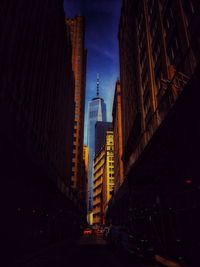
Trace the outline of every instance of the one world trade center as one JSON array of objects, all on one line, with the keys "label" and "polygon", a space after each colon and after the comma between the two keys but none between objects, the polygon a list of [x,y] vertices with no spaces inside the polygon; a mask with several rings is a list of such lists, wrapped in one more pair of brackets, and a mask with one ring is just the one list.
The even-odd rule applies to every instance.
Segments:
[{"label": "one world trade center", "polygon": [[99,77],[97,74],[97,90],[96,95],[93,99],[89,101],[88,112],[88,137],[89,157],[88,178],[88,212],[89,214],[92,210],[93,202],[93,162],[95,154],[95,125],[97,121],[106,121],[106,105],[104,101],[99,95]]}]

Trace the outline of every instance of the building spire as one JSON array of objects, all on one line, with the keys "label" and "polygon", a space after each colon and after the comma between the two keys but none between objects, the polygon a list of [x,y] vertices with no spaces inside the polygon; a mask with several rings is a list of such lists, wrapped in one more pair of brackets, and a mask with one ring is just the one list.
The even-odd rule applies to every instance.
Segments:
[{"label": "building spire", "polygon": [[99,95],[99,73],[97,73],[97,98]]}]

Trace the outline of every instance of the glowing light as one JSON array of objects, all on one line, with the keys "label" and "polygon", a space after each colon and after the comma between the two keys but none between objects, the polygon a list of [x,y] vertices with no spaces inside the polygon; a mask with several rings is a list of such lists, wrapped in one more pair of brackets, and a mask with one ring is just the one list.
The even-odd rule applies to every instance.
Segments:
[{"label": "glowing light", "polygon": [[185,182],[187,184],[191,184],[192,182],[192,180],[190,179],[186,179]]}]

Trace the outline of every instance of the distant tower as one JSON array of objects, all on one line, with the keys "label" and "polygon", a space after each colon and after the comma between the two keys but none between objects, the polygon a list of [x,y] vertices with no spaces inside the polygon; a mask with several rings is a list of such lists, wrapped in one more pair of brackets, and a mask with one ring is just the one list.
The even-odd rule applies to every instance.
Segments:
[{"label": "distant tower", "polygon": [[112,122],[110,122],[98,121],[97,123],[96,121],[95,128],[95,155],[101,150],[105,143],[106,133],[108,131],[113,129]]},{"label": "distant tower", "polygon": [[96,97],[94,97],[90,102],[89,100],[88,113],[88,137],[89,157],[88,180],[88,212],[92,211],[92,206],[93,200],[92,202],[93,196],[93,162],[95,154],[95,125],[97,121],[106,121],[106,105],[101,97],[99,97],[99,74],[97,74]]}]

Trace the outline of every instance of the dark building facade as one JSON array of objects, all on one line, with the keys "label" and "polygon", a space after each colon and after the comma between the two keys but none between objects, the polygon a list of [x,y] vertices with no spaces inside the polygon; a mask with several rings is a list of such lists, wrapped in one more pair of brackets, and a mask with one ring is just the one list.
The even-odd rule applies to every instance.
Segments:
[{"label": "dark building facade", "polygon": [[97,121],[95,125],[95,154],[97,154],[102,148],[105,144],[106,132],[110,130],[112,130],[112,123],[110,122]]},{"label": "dark building facade", "polygon": [[126,168],[136,160],[174,103],[197,66],[199,49],[199,35],[194,33],[193,28],[197,29],[199,23],[198,18],[199,6],[196,1],[168,1],[151,0],[147,1],[123,1],[119,30],[120,64],[120,76],[122,92],[123,137],[124,157],[126,163]]},{"label": "dark building facade", "polygon": [[[61,180],[66,183],[69,179],[71,166],[67,157],[71,159],[72,121],[74,110],[74,100],[73,75],[70,62],[71,50],[67,36],[63,31],[65,28],[62,23],[62,0],[55,4],[55,13],[54,11],[55,22],[51,22],[51,13],[50,9],[45,10],[43,15],[39,14],[44,5],[31,2],[33,11],[32,16],[29,12],[30,10],[27,3],[16,4],[12,6],[13,19],[16,17],[17,24],[10,29],[9,25],[11,17],[8,7],[9,4],[3,1],[1,17],[3,24],[1,38],[1,93],[2,109],[4,109],[4,120],[1,124],[2,131],[9,131],[4,125],[6,123],[10,129],[9,135],[13,142],[17,143],[25,149],[32,157],[31,146],[37,151],[41,164],[51,164],[56,171]],[[23,130],[23,137],[19,134]],[[21,19],[18,18],[18,14],[21,14]],[[52,41],[55,37],[57,43]],[[16,123],[10,123],[10,119]],[[23,139],[19,142],[17,138]],[[2,13],[5,8],[6,12]],[[45,23],[49,24],[49,28]]]},{"label": "dark building facade", "polygon": [[121,93],[121,89],[120,82],[121,81],[117,80],[115,88],[115,92],[114,97],[112,114],[113,118],[113,128],[114,148],[114,163],[115,183],[115,191],[116,193],[123,182],[125,177],[124,176],[124,164],[122,159],[123,155],[123,146],[122,125],[122,110]]},{"label": "dark building facade", "polygon": [[114,225],[127,225],[134,236],[138,236],[140,240],[145,236],[154,248],[156,254],[179,261],[188,266],[197,266],[199,262],[199,242],[200,238],[199,223],[199,188],[198,152],[200,148],[199,134],[198,113],[200,59],[199,55],[200,47],[199,39],[200,35],[198,30],[200,19],[199,1],[161,0],[147,0],[139,1],[123,0],[119,29],[120,71],[123,136],[123,158],[125,169],[125,179],[118,191],[110,201],[106,218]]},{"label": "dark building facade", "polygon": [[85,93],[86,71],[86,55],[87,55],[85,47],[85,22],[84,17],[78,16],[73,19],[66,19],[66,24],[70,30],[71,41],[72,51],[72,65],[75,81],[75,93],[74,97],[75,107],[74,128],[73,147],[72,170],[71,186],[79,192],[80,184],[79,177],[81,177],[82,173],[83,144],[84,126],[84,121],[85,99]]},{"label": "dark building facade", "polygon": [[[73,217],[77,224],[79,219],[77,204],[68,186],[70,182],[72,166],[71,160],[72,156],[74,113],[74,78],[71,61],[71,45],[68,33],[66,29],[63,5],[63,1],[19,1],[15,2],[2,0],[1,4],[0,19],[1,28],[0,41],[0,59],[1,63],[0,70],[0,124],[1,198],[1,208],[3,216],[1,228],[4,248],[8,247],[13,259],[20,256],[23,252],[50,241],[66,237],[69,224]],[[67,211],[71,209],[71,216]]]}]

